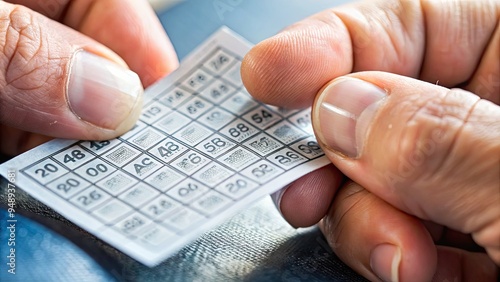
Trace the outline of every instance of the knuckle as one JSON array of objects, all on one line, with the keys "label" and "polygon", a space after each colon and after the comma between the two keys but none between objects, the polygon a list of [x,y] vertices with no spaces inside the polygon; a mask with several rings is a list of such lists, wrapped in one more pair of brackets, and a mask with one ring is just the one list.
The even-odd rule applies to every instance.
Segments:
[{"label": "knuckle", "polygon": [[443,164],[454,164],[453,159],[455,158],[454,151],[458,139],[462,138],[461,132],[475,103],[463,103],[465,91],[458,89],[451,89],[442,95],[429,95],[426,100],[417,102],[416,105],[412,105],[411,114],[398,138],[399,142],[395,156],[398,160],[392,163],[398,167],[395,169],[400,177],[409,181],[413,181],[417,179],[429,179],[433,176],[448,177],[448,175],[442,175]]},{"label": "knuckle", "polygon": [[489,255],[494,260],[497,265],[500,265],[500,240],[497,239],[500,238],[500,218],[497,218],[478,231],[472,233],[473,238],[477,244],[485,248]]},{"label": "knuckle", "polygon": [[342,251],[345,247],[344,242],[348,241],[347,238],[349,239],[352,229],[356,227],[350,223],[353,222],[358,222],[370,201],[370,194],[365,189],[353,182],[350,182],[343,187],[339,192],[324,220],[325,233],[332,248],[335,252]]},{"label": "knuckle", "polygon": [[[61,81],[64,76],[64,69],[63,61],[59,58],[54,58],[50,56],[50,49],[48,45],[49,35],[43,31],[44,23],[40,21],[40,18],[34,14],[27,8],[20,5],[15,5],[5,4],[0,11],[0,46],[3,50],[0,54],[0,87],[5,94],[5,100],[2,104],[27,105],[34,107],[58,107],[53,103],[57,103],[60,99],[52,99],[54,95],[59,95],[59,91],[49,91],[50,88],[61,86]],[[15,93],[23,93],[19,96]]]},{"label": "knuckle", "polygon": [[[31,76],[38,71],[43,71],[43,65],[47,63],[42,60],[38,59],[43,51],[42,36],[40,29],[33,21],[34,20],[27,11],[27,9],[21,6],[15,6],[4,16],[8,17],[7,23],[2,27],[2,34],[4,52],[2,54],[2,69],[6,86],[11,85],[20,89],[27,88],[23,83],[26,76]],[[39,80],[33,80],[27,85],[33,88],[42,84]]]}]

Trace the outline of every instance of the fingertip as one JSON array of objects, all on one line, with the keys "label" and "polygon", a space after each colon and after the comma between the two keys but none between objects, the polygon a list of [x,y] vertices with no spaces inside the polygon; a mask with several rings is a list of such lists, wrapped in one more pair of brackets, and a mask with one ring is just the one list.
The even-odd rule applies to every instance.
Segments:
[{"label": "fingertip", "polygon": [[137,74],[114,63],[106,59],[85,51],[77,51],[73,56],[71,62],[67,85],[67,101],[69,109],[81,120],[89,123],[95,126],[115,131],[119,134],[131,128],[137,119],[142,104],[143,94],[143,87]]},{"label": "fingertip", "polygon": [[317,93],[325,83],[339,75],[347,73],[352,69],[351,45],[344,40],[348,34],[340,20],[335,16],[329,16],[327,20],[323,15],[310,18],[276,35],[257,44],[244,58],[241,70],[242,79],[249,92],[257,99],[269,104],[290,108],[302,108],[311,106],[313,100]]},{"label": "fingertip", "polygon": [[285,193],[287,190],[291,185],[288,185],[283,188],[279,190],[272,194],[271,193],[271,198],[276,208],[281,215],[282,217],[283,215],[283,214],[281,210],[281,204],[282,198]]},{"label": "fingertip", "polygon": [[90,37],[111,49],[122,58],[132,70],[138,74],[145,88],[174,70],[178,67],[178,59],[174,49],[161,23],[153,10],[146,0],[111,0],[109,1],[96,1],[91,5],[92,1],[76,1],[68,6],[64,23]]},{"label": "fingertip", "polygon": [[391,244],[384,243],[377,246],[371,251],[370,256],[370,266],[372,270],[381,280],[386,281],[399,281],[400,274],[399,271],[401,263],[401,250],[398,246]]},{"label": "fingertip", "polygon": [[[281,34],[278,34],[261,42],[256,45],[247,53],[243,59],[241,67],[241,74],[242,80],[247,90],[257,99],[265,103],[276,105],[283,96],[283,92],[286,88],[286,85],[281,85],[283,78],[288,70],[293,69],[294,59],[295,55],[290,53],[291,42]],[[296,101],[297,97],[287,97],[288,101],[280,101],[286,103],[291,107],[301,103],[301,101]],[[281,104],[278,106],[286,106]],[[288,80],[292,83],[294,81]]]},{"label": "fingertip", "polygon": [[281,195],[281,200],[279,204],[279,209],[284,218],[295,228],[302,227],[307,227],[316,224],[319,220],[325,216],[331,203],[336,191],[340,185],[343,177],[337,169],[333,165],[329,165],[311,173],[301,178],[290,185]]},{"label": "fingertip", "polygon": [[[28,9],[16,9],[12,6],[5,6],[11,10],[2,12],[12,16],[9,24],[17,28],[28,27],[30,36],[21,36],[22,39],[5,42],[4,49],[11,51],[4,53],[10,67],[2,70],[6,79],[2,84],[2,99],[4,103],[0,103],[0,121],[7,126],[54,137],[74,139],[108,139],[116,137],[131,128],[138,118],[141,108],[144,90],[138,75],[128,69],[121,59],[113,58],[112,52],[102,45],[64,26],[52,21]],[[15,51],[18,47],[23,50],[21,56]],[[39,48],[24,48],[27,46],[39,46]],[[26,19],[32,19],[28,24]]]},{"label": "fingertip", "polygon": [[348,265],[369,280],[398,281],[430,281],[435,271],[437,260],[436,248],[431,237],[420,220],[396,209],[384,201],[369,192],[357,184],[350,182],[342,187],[338,192],[328,214],[322,222],[322,230],[335,253]]}]

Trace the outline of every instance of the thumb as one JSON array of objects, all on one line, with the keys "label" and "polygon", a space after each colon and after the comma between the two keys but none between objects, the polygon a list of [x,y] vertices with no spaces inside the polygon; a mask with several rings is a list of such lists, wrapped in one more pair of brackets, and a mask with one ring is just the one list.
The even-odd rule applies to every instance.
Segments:
[{"label": "thumb", "polygon": [[0,15],[3,20],[0,24],[0,47],[3,51],[0,55],[0,123],[28,131],[56,137],[79,139],[109,139],[121,134],[133,126],[141,110],[143,89],[139,77],[127,68],[126,64],[115,54],[104,46],[77,32],[24,7],[0,2]]},{"label": "thumb", "polygon": [[313,123],[316,134],[327,155],[340,170],[353,180],[399,209],[426,220],[430,220],[465,233],[472,233],[477,243],[486,248],[496,263],[500,263],[500,107],[469,92],[458,89],[449,89],[410,78],[382,72],[362,72],[334,80],[321,91],[316,100],[313,111]]}]

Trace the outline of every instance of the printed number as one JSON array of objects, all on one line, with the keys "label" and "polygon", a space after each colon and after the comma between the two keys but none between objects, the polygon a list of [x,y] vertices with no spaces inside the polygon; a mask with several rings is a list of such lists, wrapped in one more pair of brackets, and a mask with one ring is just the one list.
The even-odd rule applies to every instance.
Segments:
[{"label": "printed number", "polygon": [[161,157],[169,157],[175,153],[175,151],[179,150],[179,146],[174,143],[169,141],[165,145],[158,148],[159,154],[160,152]]},{"label": "printed number", "polygon": [[279,163],[284,164],[292,162],[292,160],[300,159],[298,158],[300,157],[296,154],[290,151],[286,153],[284,157],[284,155],[277,155],[275,158]]},{"label": "printed number", "polygon": [[237,96],[233,98],[233,101],[238,104],[243,104],[245,103],[245,99],[239,96]]},{"label": "printed number", "polygon": [[193,153],[189,155],[188,154],[188,158],[186,158],[182,161],[185,162],[189,161],[193,164],[197,164],[201,162],[202,161],[201,157],[196,154],[197,153]]},{"label": "printed number", "polygon": [[204,147],[207,151],[208,152],[214,152],[217,148],[217,147],[221,148],[225,146],[226,146],[227,143],[219,138],[215,138],[210,141],[210,142],[205,144]]},{"label": "printed number", "polygon": [[50,163],[43,165],[43,168],[38,168],[40,169],[35,170],[35,174],[41,174],[42,179],[43,178],[47,176],[51,173],[57,172],[58,170],[58,168],[54,165]]},{"label": "printed number", "polygon": [[124,222],[122,230],[125,232],[129,232],[134,229],[144,224],[144,221],[141,219],[137,217],[134,217]]},{"label": "printed number", "polygon": [[151,206],[148,209],[155,215],[159,215],[162,211],[155,205]]},{"label": "printed number", "polygon": [[309,127],[309,126],[311,123],[310,118],[307,118],[310,116],[308,115],[305,117],[301,117],[296,120],[299,125],[300,126],[304,128]]},{"label": "printed number", "polygon": [[161,200],[160,202],[160,206],[165,209],[168,209],[172,207],[172,203],[164,200]]},{"label": "printed number", "polygon": [[87,169],[86,172],[89,176],[95,177],[101,173],[107,172],[108,170],[107,166],[103,164],[97,164],[95,168],[93,167]]},{"label": "printed number", "polygon": [[254,141],[251,143],[250,144],[251,146],[260,148],[264,147],[268,147],[269,146],[269,142],[267,137],[262,137],[258,140]]},{"label": "printed number", "polygon": [[177,99],[184,97],[185,94],[183,92],[179,91],[175,91],[175,96],[173,96]]},{"label": "printed number", "polygon": [[91,141],[90,144],[90,148],[95,148],[96,152],[97,151],[101,149],[110,144],[110,141],[106,141],[108,140],[104,141]]},{"label": "printed number", "polygon": [[190,169],[194,167],[198,164],[202,162],[202,158],[195,153],[192,153],[180,161],[180,162],[176,164],[181,168],[186,169]]},{"label": "printed number", "polygon": [[179,99],[185,96],[186,95],[182,92],[177,90],[177,91],[173,92],[175,93],[171,95],[166,99],[169,104],[172,104],[174,101]]},{"label": "printed number", "polygon": [[212,98],[216,99],[220,97],[223,93],[227,93],[229,89],[228,88],[226,85],[222,84],[220,84],[218,88],[212,89],[211,94]]},{"label": "printed number", "polygon": [[79,186],[80,184],[80,182],[78,180],[70,178],[71,179],[67,179],[65,183],[62,183],[57,185],[57,189],[62,190],[66,193],[68,193],[71,189]]},{"label": "printed number", "polygon": [[233,193],[237,193],[238,191],[247,187],[247,183],[246,181],[242,179],[238,179],[236,182],[232,183],[228,183],[226,186],[229,192]]},{"label": "printed number", "polygon": [[241,135],[241,133],[243,133],[249,131],[249,129],[245,124],[239,123],[241,124],[237,124],[235,128],[231,128],[229,129],[229,133],[231,136],[236,138],[237,137]]},{"label": "printed number", "polygon": [[102,196],[97,190],[93,190],[95,191],[90,192],[88,196],[79,196],[77,200],[83,204],[84,206],[88,206],[89,205],[95,201],[100,199]]},{"label": "printed number", "polygon": [[146,117],[146,118],[150,118],[155,116],[160,113],[161,113],[161,108],[157,107],[158,106],[154,106],[150,108],[142,115]]},{"label": "printed number", "polygon": [[306,144],[302,144],[297,147],[303,152],[307,154],[312,154],[313,152],[321,150],[320,147],[317,142],[313,141],[306,142],[308,143]]},{"label": "printed number", "polygon": [[212,122],[215,122],[219,120],[220,120],[220,119],[222,115],[220,112],[213,112],[207,117],[207,121],[208,120]]},{"label": "printed number", "polygon": [[261,110],[261,114],[257,113],[251,116],[252,120],[258,124],[259,124],[273,117],[274,116],[270,113],[264,110]]},{"label": "printed number", "polygon": [[153,205],[149,207],[149,209],[154,215],[158,215],[165,211],[166,210],[170,209],[172,207],[172,203],[169,202],[164,200],[161,200],[159,204],[160,205],[160,209],[157,205]]},{"label": "printed number", "polygon": [[252,170],[252,173],[255,177],[260,178],[271,172],[273,172],[273,169],[271,168],[266,164],[262,164]]},{"label": "printed number", "polygon": [[196,87],[198,83],[203,84],[206,80],[206,79],[205,75],[201,74],[198,74],[198,75],[189,81],[189,85],[194,88],[195,87]]},{"label": "printed number", "polygon": [[223,55],[221,55],[215,60],[211,62],[211,64],[215,70],[219,70],[221,66],[222,66],[229,61],[229,58]]},{"label": "printed number", "polygon": [[195,191],[199,189],[198,185],[190,183],[187,187],[183,187],[178,190],[178,192],[179,196],[184,197]]},{"label": "printed number", "polygon": [[64,163],[73,162],[77,161],[75,160],[80,160],[84,158],[85,156],[86,155],[79,150],[75,150],[70,153],[72,154],[66,154],[64,157]]},{"label": "printed number", "polygon": [[195,101],[193,104],[188,106],[187,109],[190,114],[194,114],[199,110],[197,109],[201,109],[205,107],[205,104],[201,101]]}]

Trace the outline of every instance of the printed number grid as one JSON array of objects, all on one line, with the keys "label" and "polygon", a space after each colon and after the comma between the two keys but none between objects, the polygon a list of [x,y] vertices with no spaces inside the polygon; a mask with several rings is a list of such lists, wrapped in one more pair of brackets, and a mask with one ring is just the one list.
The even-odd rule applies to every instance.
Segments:
[{"label": "printed number grid", "polygon": [[313,137],[309,111],[286,110],[262,104],[253,100],[242,85],[239,72],[241,58],[221,47],[217,47],[184,77],[146,104],[139,121],[133,129],[117,139],[106,141],[79,141],[21,170],[25,174],[54,193],[101,222],[105,230],[111,228],[146,248],[153,249],[186,233],[200,222],[216,216],[263,184],[273,179],[282,173],[311,160],[321,157],[323,153]]}]

